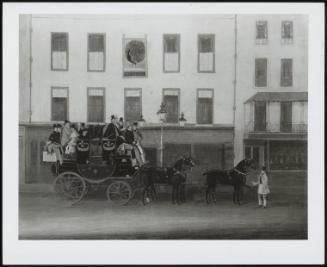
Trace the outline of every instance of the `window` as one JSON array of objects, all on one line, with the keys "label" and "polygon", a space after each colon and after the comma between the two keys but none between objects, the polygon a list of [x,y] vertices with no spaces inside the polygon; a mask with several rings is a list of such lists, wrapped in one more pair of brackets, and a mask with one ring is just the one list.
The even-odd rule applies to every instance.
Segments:
[{"label": "window", "polygon": [[268,39],[268,32],[267,21],[257,21],[256,24],[256,43],[259,44],[266,44]]},{"label": "window", "polygon": [[255,101],[254,120],[254,131],[266,131],[266,102],[262,101]]},{"label": "window", "polygon": [[282,43],[285,44],[289,44],[293,42],[293,22],[291,21],[282,21],[281,27],[281,31]]},{"label": "window", "polygon": [[280,124],[280,128],[281,132],[291,132],[292,130],[292,102],[288,101],[284,101],[286,102],[281,102],[281,113]]},{"label": "window", "polygon": [[256,58],[255,61],[255,86],[258,87],[266,87],[267,85],[267,58]]},{"label": "window", "polygon": [[281,59],[281,76],[280,85],[283,87],[292,86],[293,84],[293,73],[292,66],[293,68],[293,63],[292,59],[286,58],[285,59]]},{"label": "window", "polygon": [[88,122],[103,122],[106,120],[104,119],[105,113],[104,90],[104,88],[88,88]]},{"label": "window", "polygon": [[139,121],[141,117],[142,113],[142,104],[141,93],[142,93],[141,89],[133,89],[135,88],[129,89],[130,88],[126,89],[125,90],[125,121],[131,121],[129,122]]},{"label": "window", "polygon": [[88,71],[105,71],[105,34],[89,34],[88,37]]},{"label": "window", "polygon": [[51,109],[51,120],[54,121],[63,121],[67,119],[68,119],[68,88],[64,87],[52,87],[51,90],[51,104],[52,102]]},{"label": "window", "polygon": [[200,124],[212,124],[213,122],[213,89],[198,89],[197,102],[197,123]]},{"label": "window", "polygon": [[68,33],[52,33],[51,36],[51,70],[68,70]]},{"label": "window", "polygon": [[180,36],[177,34],[165,34],[163,37],[164,50],[163,61],[163,71],[166,72],[179,72],[180,70]]},{"label": "window", "polygon": [[180,93],[179,89],[163,89],[163,101],[166,106],[167,113],[166,120],[167,123],[178,123],[179,115],[179,97]]},{"label": "window", "polygon": [[214,72],[215,70],[215,36],[212,34],[201,34],[199,35],[198,36],[198,72]]}]

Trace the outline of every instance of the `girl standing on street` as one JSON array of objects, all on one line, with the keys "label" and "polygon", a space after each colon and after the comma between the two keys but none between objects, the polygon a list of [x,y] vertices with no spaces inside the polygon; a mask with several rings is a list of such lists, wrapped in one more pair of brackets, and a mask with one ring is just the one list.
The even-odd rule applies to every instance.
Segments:
[{"label": "girl standing on street", "polygon": [[262,207],[265,208],[267,207],[267,196],[270,192],[270,190],[268,186],[268,178],[266,172],[266,167],[264,166],[262,166],[261,171],[258,177],[258,182],[253,182],[254,187],[255,186],[258,185],[258,205],[260,209]]}]

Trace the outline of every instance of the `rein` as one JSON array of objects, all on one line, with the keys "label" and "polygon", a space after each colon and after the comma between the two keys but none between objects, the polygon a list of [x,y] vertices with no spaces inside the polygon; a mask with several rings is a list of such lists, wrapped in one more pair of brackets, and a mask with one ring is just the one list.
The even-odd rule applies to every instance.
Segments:
[{"label": "rein", "polygon": [[247,174],[242,172],[235,168],[233,170],[237,172],[239,174],[246,176]]}]

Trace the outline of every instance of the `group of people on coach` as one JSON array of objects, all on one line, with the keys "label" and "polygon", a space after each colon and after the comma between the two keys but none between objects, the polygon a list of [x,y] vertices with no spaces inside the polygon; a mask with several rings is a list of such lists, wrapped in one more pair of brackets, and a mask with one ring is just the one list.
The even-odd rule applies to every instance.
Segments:
[{"label": "group of people on coach", "polygon": [[[123,118],[118,119],[117,115],[111,115],[111,122],[103,127],[100,138],[100,142],[105,139],[109,139],[114,141],[117,153],[131,154],[132,160],[132,166],[141,166],[146,162],[144,152],[141,146],[142,135],[138,127],[138,122],[124,122]],[[50,135],[46,144],[46,148],[48,152],[57,154],[56,155],[57,162],[61,165],[63,162],[63,156],[65,155],[69,157],[76,152],[76,148],[78,140],[87,141],[91,138],[88,127],[86,127],[85,123],[80,123],[79,128],[73,123],[67,120],[65,120],[63,124],[53,124],[53,130]]]}]

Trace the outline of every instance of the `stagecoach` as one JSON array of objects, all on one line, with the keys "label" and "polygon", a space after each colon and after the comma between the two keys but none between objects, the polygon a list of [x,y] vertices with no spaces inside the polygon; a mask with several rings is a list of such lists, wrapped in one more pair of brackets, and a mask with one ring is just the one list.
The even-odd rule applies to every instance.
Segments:
[{"label": "stagecoach", "polygon": [[109,203],[115,205],[125,205],[132,199],[137,191],[143,188],[139,169],[132,167],[131,155],[118,153],[115,148],[114,140],[104,139],[101,144],[105,157],[105,161],[102,156],[95,156],[87,157],[83,157],[83,153],[88,153],[90,149],[90,142],[81,140],[77,141],[76,154],[72,157],[68,158],[64,158],[63,164],[59,165],[56,161],[52,159],[53,163],[52,170],[56,175],[53,185],[53,189],[56,197],[72,204],[76,204],[86,196],[88,192],[96,190],[103,190]]}]

